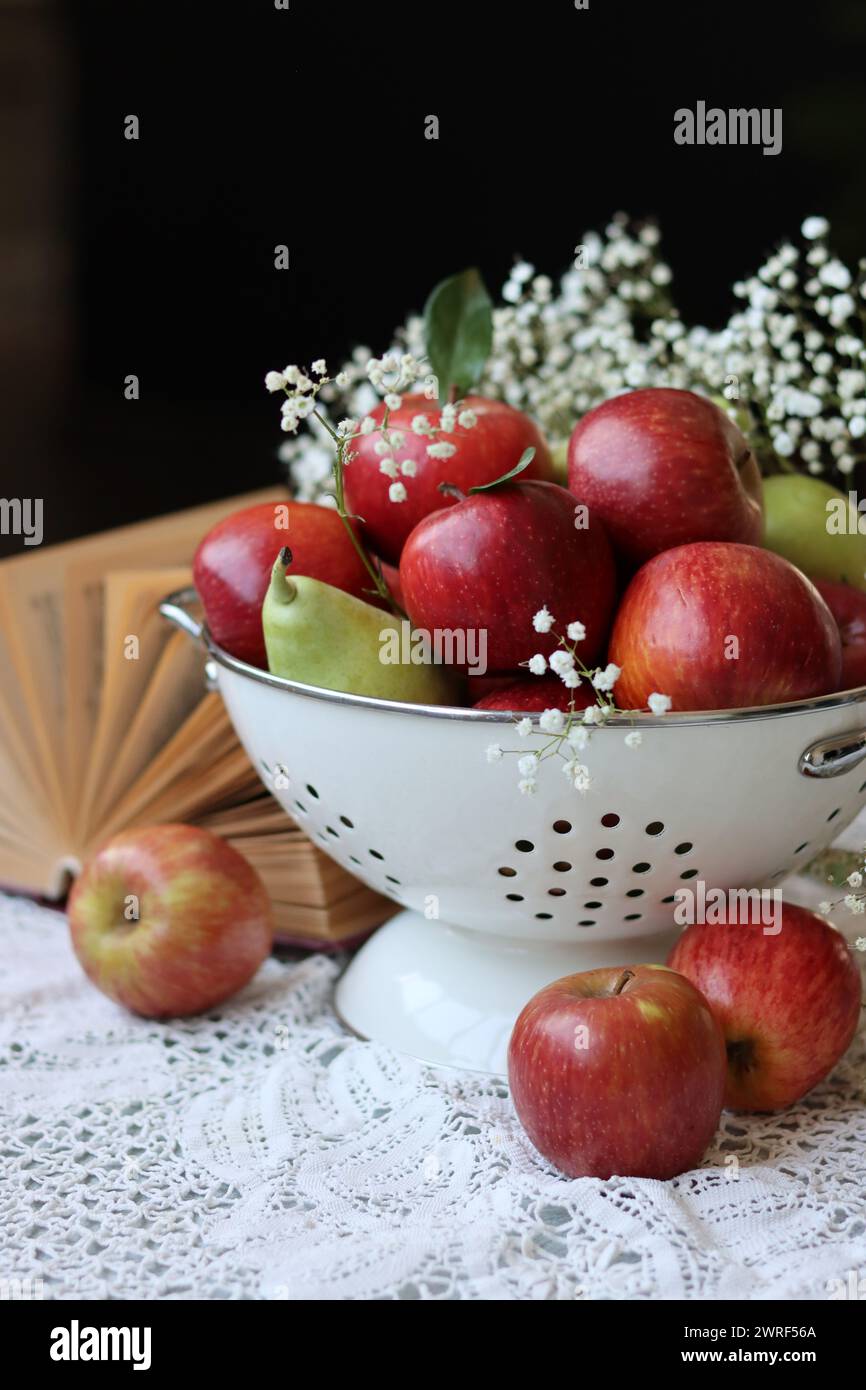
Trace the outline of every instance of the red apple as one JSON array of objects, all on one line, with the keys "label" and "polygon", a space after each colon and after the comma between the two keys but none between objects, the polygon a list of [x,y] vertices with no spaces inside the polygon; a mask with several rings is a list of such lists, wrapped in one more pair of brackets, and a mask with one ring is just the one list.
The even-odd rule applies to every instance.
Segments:
[{"label": "red apple", "polygon": [[369,602],[373,582],[350,539],[342,520],[332,508],[282,499],[255,505],[232,514],[213,527],[200,543],[193,561],[193,577],[213,639],[233,656],[267,670],[261,612],[276,556],[285,544],[291,547],[294,572],[333,585]]},{"label": "red apple", "polygon": [[89,861],[70,893],[68,912],[73,948],[86,974],[102,992],[134,1012],[153,1019],[194,1014],[221,1003],[248,982],[271,950],[273,925],[270,902],[260,878],[244,858],[222,839],[200,828],[174,823],[123,832],[112,839]]},{"label": "red apple", "polygon": [[641,708],[654,690],[670,696],[674,710],[704,710],[738,708],[800,700],[838,690],[841,666],[841,644],[831,612],[811,582],[796,568],[776,554],[756,547],[718,542],[700,542],[665,551],[647,562],[632,580],[620,604],[610,642],[609,659],[623,669],[616,687],[617,704],[624,709]]},{"label": "red apple", "polygon": [[682,975],[659,965],[637,965],[627,968],[602,968],[566,977],[537,992],[518,1017],[509,1044],[508,1071],[512,1097],[518,1117],[536,1149],[567,1176],[606,1178],[618,1175],[666,1180],[698,1165],[719,1124],[726,1069],[724,1040],[705,998]]},{"label": "red apple", "polygon": [[725,1106],[752,1111],[776,1110],[795,1103],[830,1072],[851,1042],[858,1024],[861,1002],[861,976],[844,939],[836,929],[812,911],[784,903],[778,933],[750,920],[688,925],[669,957],[670,966],[688,977],[706,997],[724,1033],[728,1058]]},{"label": "red apple", "polygon": [[582,710],[596,702],[595,690],[586,682],[574,689],[568,689],[557,676],[547,675],[540,677],[525,677],[496,689],[475,702],[474,707],[478,709],[525,712],[540,712],[552,708],[568,711],[573,700],[575,710]]},{"label": "red apple", "polygon": [[866,593],[847,584],[815,578],[813,582],[830,609],[838,628],[842,647],[841,690],[850,690],[866,685]]},{"label": "red apple", "polygon": [[[557,631],[564,636],[567,623],[577,620],[584,624],[587,638],[576,647],[579,657],[588,664],[603,646],[616,593],[614,561],[604,529],[594,518],[575,517],[575,500],[568,491],[550,482],[511,482],[470,496],[421,520],[405,545],[400,565],[400,578],[407,612],[416,628],[486,632],[488,672],[512,672],[537,652],[548,656],[558,644],[554,633],[540,634],[533,630],[533,617],[545,604],[558,622]],[[587,520],[585,527],[576,528],[575,520]]]},{"label": "red apple", "polygon": [[[398,562],[405,541],[415,526],[430,513],[453,505],[453,498],[439,491],[440,482],[449,482],[462,491],[495,480],[516,464],[527,447],[535,448],[535,456],[522,477],[549,480],[555,477],[552,460],[539,430],[530,418],[505,403],[476,396],[467,397],[461,409],[471,409],[477,422],[470,430],[459,426],[451,433],[437,433],[434,438],[412,432],[412,421],[421,414],[437,426],[442,409],[423,395],[405,396],[401,407],[389,415],[389,429],[403,434],[403,442],[393,450],[397,461],[412,460],[416,475],[400,477],[407,491],[406,500],[398,504],[389,499],[390,478],[381,472],[382,455],[376,449],[382,438],[379,430],[356,440],[352,446],[353,456],[345,472],[345,493],[349,512],[361,519],[363,531],[373,550],[387,560]],[[456,445],[456,452],[446,460],[428,456],[429,445],[441,443]],[[373,419],[380,423],[385,409],[383,404],[371,412]]]},{"label": "red apple", "polygon": [[615,550],[635,566],[666,549],[692,542],[710,540],[760,544],[762,533],[762,488],[758,466],[742,433],[724,412],[708,400],[689,391],[655,388],[624,393],[609,399],[583,417],[573,431],[569,447],[569,488],[606,526]]}]

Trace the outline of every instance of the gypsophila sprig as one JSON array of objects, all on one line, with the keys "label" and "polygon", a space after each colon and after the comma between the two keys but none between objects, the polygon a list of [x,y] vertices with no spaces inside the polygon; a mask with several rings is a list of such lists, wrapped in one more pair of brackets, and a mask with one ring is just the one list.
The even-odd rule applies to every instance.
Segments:
[{"label": "gypsophila sprig", "polygon": [[[797,236],[779,245],[753,275],[733,285],[732,313],[721,330],[683,323],[672,298],[672,268],[661,258],[659,230],[651,224],[635,225],[618,213],[602,234],[586,233],[571,253],[572,264],[556,283],[527,262],[517,259],[502,289],[502,303],[494,310],[492,349],[477,389],[481,394],[501,399],[535,417],[552,448],[562,450],[578,418],[608,397],[635,388],[665,386],[693,390],[717,400],[745,432],[764,473],[801,470],[843,485],[866,454],[866,259],[852,269],[831,251],[831,229],[825,217],[806,216]],[[324,394],[329,406],[359,418],[371,409],[370,380],[364,373],[370,353],[360,348]],[[299,495],[309,496],[315,472],[325,482],[315,438],[283,452]],[[424,337],[423,321],[414,316],[395,332],[390,360],[422,356]],[[435,402],[435,383],[426,383],[425,393]]]},{"label": "gypsophila sprig", "polygon": [[[388,352],[380,359],[367,356],[364,371],[368,384],[383,397],[383,414],[379,422],[368,412],[375,407],[365,399],[363,412],[347,415],[333,423],[323,401],[334,400],[355,380],[361,361],[330,378],[324,358],[313,362],[309,372],[295,364],[266,372],[265,387],[271,393],[282,393],[281,429],[295,436],[302,422],[313,421],[316,430],[311,447],[280,454],[297,472],[295,493],[304,500],[327,501],[336,506],[354,546],[370,575],[374,592],[399,612],[381,573],[366,552],[357,535],[345,504],[344,472],[353,459],[353,444],[359,439],[375,433],[379,436],[374,446],[382,474],[389,479],[388,498],[395,506],[407,501],[408,493],[404,479],[412,479],[417,471],[415,459],[398,457],[405,440],[404,432],[390,426],[391,414],[402,407],[404,393],[427,375],[422,360],[411,353]],[[458,401],[413,418],[412,432],[429,438],[427,455],[437,459],[450,458],[458,451],[458,444],[437,436],[470,431],[477,424],[476,414]],[[429,397],[429,382],[424,393]]]},{"label": "gypsophila sprig", "polygon": [[[612,692],[622,670],[613,663],[592,670],[583,663],[577,653],[577,646],[585,637],[585,627],[578,619],[567,623],[565,635],[558,635],[555,629],[555,617],[545,605],[533,615],[532,626],[536,633],[553,634],[558,645],[548,658],[539,652],[523,663],[532,674],[543,675],[549,672],[558,676],[567,689],[573,690],[586,682],[595,695],[594,702],[579,710],[573,695],[566,711],[556,707],[544,710],[537,719],[537,731],[546,736],[545,743],[528,754],[523,749],[507,749],[497,742],[486,749],[488,763],[498,763],[508,754],[518,754],[518,790],[525,795],[533,795],[537,789],[538,768],[543,761],[556,756],[561,760],[563,773],[577,792],[584,794],[593,786],[590,769],[581,756],[587,747],[593,730],[607,723],[612,716],[625,713],[616,707]],[[659,694],[650,696],[650,712],[660,716],[671,706],[669,697]],[[515,723],[515,733],[522,739],[528,738],[536,728],[531,718],[525,716]],[[625,734],[624,741],[629,750],[641,746],[642,734],[633,728]]]},{"label": "gypsophila sprig", "polygon": [[[849,864],[853,859],[857,867],[851,868],[844,880],[844,886],[851,890],[832,900],[823,901],[819,904],[818,911],[827,917],[841,907],[845,908],[849,914],[856,917],[866,914],[866,858],[866,845],[859,855],[846,855]],[[866,937],[860,936],[854,943],[854,949],[866,953]],[[841,883],[841,878],[831,879],[827,881]],[[833,851],[827,851],[825,855],[831,855]]]}]

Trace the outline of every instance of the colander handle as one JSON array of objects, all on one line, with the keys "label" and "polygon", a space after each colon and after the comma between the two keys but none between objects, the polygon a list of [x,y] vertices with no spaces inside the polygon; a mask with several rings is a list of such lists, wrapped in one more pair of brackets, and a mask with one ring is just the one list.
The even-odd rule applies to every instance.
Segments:
[{"label": "colander handle", "polygon": [[201,623],[195,619],[188,606],[201,603],[194,587],[190,586],[170,593],[159,605],[159,613],[197,642],[201,642],[203,629]]},{"label": "colander handle", "polygon": [[[190,586],[176,591],[168,595],[159,605],[160,614],[199,644],[204,646],[202,623],[197,620],[189,610],[189,605],[201,605],[195,587]],[[216,691],[218,687],[218,674],[216,662],[212,660],[207,660],[204,667],[204,684],[207,691]]]},{"label": "colander handle", "polygon": [[820,739],[809,746],[800,757],[798,767],[803,776],[825,779],[839,776],[854,768],[866,758],[866,728]]}]

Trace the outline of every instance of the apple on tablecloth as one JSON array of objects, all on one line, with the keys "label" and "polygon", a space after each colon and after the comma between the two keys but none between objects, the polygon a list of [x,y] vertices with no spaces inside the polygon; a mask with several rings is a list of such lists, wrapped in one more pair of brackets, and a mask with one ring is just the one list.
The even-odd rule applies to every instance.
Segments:
[{"label": "apple on tablecloth", "polygon": [[761,923],[742,922],[698,923],[688,926],[669,955],[669,966],[687,976],[704,994],[724,1034],[728,1060],[725,1106],[750,1111],[779,1110],[799,1100],[830,1072],[850,1044],[856,1030],[861,1006],[861,977],[845,939],[828,921],[808,910],[786,902],[782,908],[780,930],[768,932]]},{"label": "apple on tablecloth", "polygon": [[725,1081],[725,1048],[721,1030],[702,994],[681,974],[658,964],[596,969],[562,978],[538,992],[523,1009],[514,1027],[508,1050],[509,1085],[517,1114],[532,1143],[555,1167],[570,1177],[608,1178],[614,1175],[667,1179],[698,1165],[718,1126]]}]

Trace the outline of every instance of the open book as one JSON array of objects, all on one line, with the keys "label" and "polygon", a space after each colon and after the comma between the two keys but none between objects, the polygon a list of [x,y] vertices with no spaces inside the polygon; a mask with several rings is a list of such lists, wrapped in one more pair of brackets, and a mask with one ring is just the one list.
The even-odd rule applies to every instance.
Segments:
[{"label": "open book", "polygon": [[89,855],[113,833],[137,825],[174,821],[202,824],[227,839],[260,873],[274,904],[278,940],[312,946],[345,943],[381,923],[397,909],[319,851],[265,790],[236,737],[219,695],[204,692],[202,651],[158,614],[158,603],[169,592],[190,582],[190,564],[199,540],[223,515],[275,496],[272,489],[208,505],[46,549],[31,548],[0,564],[0,885],[58,900]]}]

